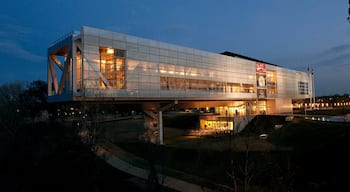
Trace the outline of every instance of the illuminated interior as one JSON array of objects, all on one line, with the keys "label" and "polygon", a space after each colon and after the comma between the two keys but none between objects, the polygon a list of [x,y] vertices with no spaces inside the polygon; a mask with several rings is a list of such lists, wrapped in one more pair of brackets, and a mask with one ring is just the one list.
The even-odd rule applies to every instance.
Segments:
[{"label": "illuminated interior", "polygon": [[196,90],[201,91],[216,92],[237,93],[253,93],[255,92],[255,88],[253,84],[245,84],[235,83],[221,82],[208,80],[192,79],[179,78],[171,77],[167,77],[161,76],[160,78],[160,82],[161,90]]},{"label": "illuminated interior", "polygon": [[234,123],[232,118],[228,119],[230,118],[225,119],[221,118],[216,118],[218,119],[200,119],[200,127],[201,129],[218,130],[222,131],[227,130],[233,130],[234,128]]},{"label": "illuminated interior", "polygon": [[[99,68],[102,74],[108,81],[111,87],[118,89],[123,89],[125,86],[125,51],[123,50],[116,49],[104,47],[100,47],[99,52],[100,50],[100,64]],[[101,80],[100,81],[100,85],[101,89],[106,87],[105,83]]]},{"label": "illuminated interior", "polygon": [[277,94],[277,84],[276,71],[272,70],[267,70],[266,76],[267,88],[267,94],[271,94],[272,95]]},{"label": "illuminated interior", "polygon": [[79,93],[82,88],[82,58],[81,51],[77,51],[76,56],[76,84],[77,90]]}]

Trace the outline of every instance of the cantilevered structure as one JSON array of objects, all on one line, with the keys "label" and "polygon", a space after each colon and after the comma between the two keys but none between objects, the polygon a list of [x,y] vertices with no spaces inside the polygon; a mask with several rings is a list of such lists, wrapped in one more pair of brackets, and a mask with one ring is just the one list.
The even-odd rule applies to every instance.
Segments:
[{"label": "cantilevered structure", "polygon": [[238,54],[227,52],[219,54],[171,44],[115,32],[83,26],[80,31],[72,32],[54,42],[48,49],[48,93],[50,102],[100,101],[127,102],[137,102],[145,104],[159,104],[144,110],[159,111],[173,104],[180,106],[205,107],[216,107],[216,112],[232,116],[239,115],[251,115],[263,113],[269,114],[278,113],[290,113],[292,109],[292,99],[303,99],[312,97],[312,79],[309,73],[285,68]]}]

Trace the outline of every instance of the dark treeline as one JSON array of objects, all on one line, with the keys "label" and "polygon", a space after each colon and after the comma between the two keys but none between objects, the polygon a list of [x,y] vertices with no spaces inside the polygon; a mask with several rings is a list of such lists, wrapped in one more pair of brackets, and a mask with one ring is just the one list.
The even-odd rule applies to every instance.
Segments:
[{"label": "dark treeline", "polygon": [[17,82],[6,84],[0,86],[0,191],[8,192],[17,191],[80,191],[92,192],[97,191],[103,192],[114,188],[120,191],[140,191],[129,183],[127,180],[130,176],[112,168],[102,160],[94,155],[89,146],[83,144],[79,138],[76,131],[69,126],[64,125],[59,119],[49,118],[44,121],[35,120],[44,111],[49,111],[54,107],[47,103],[47,84],[43,81],[34,81],[30,83],[22,82]]},{"label": "dark treeline", "polygon": [[19,129],[23,124],[25,120],[25,117],[29,117],[34,118],[37,113],[42,109],[47,108],[47,86],[46,82],[38,80],[30,83],[21,82],[17,82],[6,84],[0,86],[0,124],[2,131],[6,133],[10,138],[15,138],[18,133]]}]

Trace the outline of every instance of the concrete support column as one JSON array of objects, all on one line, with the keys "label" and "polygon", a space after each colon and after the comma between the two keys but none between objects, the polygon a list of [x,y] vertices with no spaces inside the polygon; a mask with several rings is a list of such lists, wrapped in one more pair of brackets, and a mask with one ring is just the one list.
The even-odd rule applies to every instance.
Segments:
[{"label": "concrete support column", "polygon": [[160,110],[156,112],[152,111],[144,111],[145,115],[146,114],[144,123],[145,131],[144,138],[145,136],[146,141],[148,141],[155,144],[157,143],[159,144],[163,144],[163,136],[164,132],[163,127],[162,110],[161,112]]},{"label": "concrete support column", "polygon": [[158,111],[158,124],[157,122],[158,126],[159,140],[159,144],[161,144],[162,146],[163,142],[163,122],[162,115],[162,111]]}]

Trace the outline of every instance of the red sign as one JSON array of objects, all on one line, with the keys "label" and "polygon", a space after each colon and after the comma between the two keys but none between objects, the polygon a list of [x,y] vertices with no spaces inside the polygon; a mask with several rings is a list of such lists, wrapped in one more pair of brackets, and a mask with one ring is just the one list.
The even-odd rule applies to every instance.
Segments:
[{"label": "red sign", "polygon": [[261,73],[265,73],[266,71],[266,65],[264,63],[256,62],[256,72]]}]

